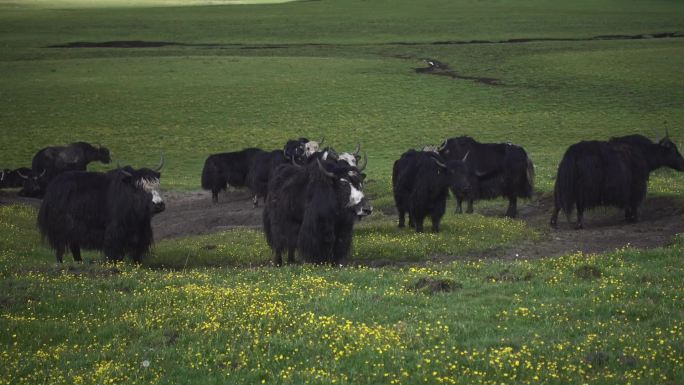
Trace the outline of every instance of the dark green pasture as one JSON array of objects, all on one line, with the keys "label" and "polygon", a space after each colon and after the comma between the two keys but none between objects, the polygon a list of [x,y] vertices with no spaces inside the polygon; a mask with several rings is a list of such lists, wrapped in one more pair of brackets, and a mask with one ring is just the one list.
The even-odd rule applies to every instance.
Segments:
[{"label": "dark green pasture", "polygon": [[[339,150],[352,150],[359,141],[369,157],[367,191],[377,212],[357,227],[351,261],[365,265],[391,264],[386,267],[267,267],[271,255],[260,231],[246,229],[160,242],[142,266],[102,264],[95,252],[86,254],[86,263],[57,266],[35,230],[35,210],[21,205],[0,205],[0,384],[206,383],[266,384],[680,384],[684,375],[682,235],[661,248],[639,252],[628,247],[600,255],[576,254],[530,261],[468,260],[438,263],[550,237],[547,229],[493,215],[456,216],[448,212],[440,235],[396,230],[390,181],[391,165],[404,151],[465,134],[484,142],[511,142],[524,146],[535,163],[537,200],[549,200],[558,163],[567,146],[578,141],[639,133],[655,139],[668,131],[674,142],[684,145],[684,1],[425,0],[326,0],[267,5],[204,5],[156,8],[150,0],[138,6],[108,0],[106,8],[89,2],[0,1],[0,168],[26,167],[39,148],[82,140],[109,146],[116,161],[138,167],[155,165],[163,151],[166,161],[161,183],[165,190],[198,191],[201,168],[208,154],[257,146],[273,150],[294,137],[322,138]],[[662,169],[651,174],[648,195],[669,198],[678,213],[684,200],[684,173]],[[448,64],[451,76],[416,73],[427,57]],[[503,213],[506,202],[497,200],[475,207]],[[104,42],[111,46],[82,48],[76,46]],[[92,171],[112,167],[94,164]]]}]

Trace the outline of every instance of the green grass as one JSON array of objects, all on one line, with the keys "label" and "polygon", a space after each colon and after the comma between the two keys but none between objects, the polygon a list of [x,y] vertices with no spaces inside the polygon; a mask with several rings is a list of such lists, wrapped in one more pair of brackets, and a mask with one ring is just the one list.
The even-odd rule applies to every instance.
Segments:
[{"label": "green grass", "polygon": [[[57,265],[35,230],[35,209],[0,205],[0,383],[133,383],[416,384],[420,383],[675,384],[684,376],[684,355],[682,285],[684,239],[680,236],[667,248],[644,251],[626,249],[603,255],[574,255],[534,261],[477,261],[436,264],[427,261],[473,255],[546,236],[523,222],[483,216],[445,216],[441,234],[418,234],[395,228],[395,217],[381,213],[392,207],[390,167],[403,151],[466,133],[482,141],[510,141],[524,146],[536,164],[536,189],[550,194],[558,162],[567,146],[580,140],[640,133],[653,138],[668,129],[675,142],[684,143],[684,48],[681,38],[638,40],[581,40],[600,35],[630,35],[684,31],[684,2],[617,0],[558,2],[539,0],[320,1],[279,4],[159,7],[162,1],[148,1],[132,8],[126,0],[87,5],[62,1],[0,2],[0,168],[26,166],[38,148],[80,140],[108,145],[116,161],[137,166],[155,165],[162,150],[167,158],[161,184],[168,190],[198,190],[201,165],[208,154],[254,146],[278,149],[289,137],[326,137],[326,142],[341,150],[353,149],[359,140],[369,155],[367,191],[377,212],[356,226],[351,264],[395,264],[407,267],[267,267],[271,256],[260,232],[245,229],[159,242],[142,266],[102,265],[99,254],[87,251],[84,264]],[[63,49],[46,47],[73,41],[142,40],[221,45],[131,49]],[[448,63],[458,74],[501,79],[503,87],[414,73],[427,56]],[[663,169],[652,173],[648,194],[684,198],[682,173]],[[439,41],[504,40],[517,38],[570,38],[578,41],[543,41],[515,44],[431,44]],[[454,289],[444,293],[416,287],[425,282]],[[505,202],[478,203],[478,207],[503,212]]]}]

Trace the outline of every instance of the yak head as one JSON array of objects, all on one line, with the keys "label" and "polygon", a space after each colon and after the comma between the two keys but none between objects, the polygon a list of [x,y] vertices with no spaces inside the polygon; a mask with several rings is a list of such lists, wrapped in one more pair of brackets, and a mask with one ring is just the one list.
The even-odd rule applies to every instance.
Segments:
[{"label": "yak head", "polygon": [[476,143],[473,139],[467,136],[460,136],[462,137],[448,138],[437,148],[437,152],[445,159],[459,159],[463,157],[469,150],[472,145]]},{"label": "yak head", "polygon": [[456,191],[462,194],[467,194],[472,188],[471,180],[473,180],[471,171],[467,163],[469,153],[468,151],[462,159],[451,160],[443,162],[435,156],[431,157],[440,169],[440,174],[443,174],[445,178],[444,182],[446,182],[453,191]]},{"label": "yak head", "polygon": [[327,169],[317,158],[318,168],[323,174],[334,181],[338,193],[342,198],[345,207],[351,210],[360,218],[371,214],[373,209],[363,193],[363,180],[366,176],[354,167],[342,166],[338,163],[333,164],[327,163],[332,166],[332,170]]},{"label": "yak head", "polygon": [[43,180],[46,176],[47,169],[44,169],[39,172],[34,171],[30,171],[25,173],[17,169],[18,176],[23,179],[23,187],[20,193],[21,196],[34,197],[41,197],[43,192]]},{"label": "yak head", "polygon": [[101,162],[107,164],[111,162],[111,157],[109,149],[105,147],[98,144],[99,145],[95,148],[95,152],[92,160],[96,160]]},{"label": "yak head", "polygon": [[362,159],[361,154],[361,147],[359,142],[354,152],[344,152],[338,156],[339,160],[346,162],[350,166],[354,167],[358,167],[362,171],[364,169],[367,163],[367,154],[364,152],[363,156],[365,160],[363,166],[359,167],[359,161]]},{"label": "yak head", "polygon": [[122,182],[132,187],[144,200],[143,204],[150,208],[150,213],[153,214],[159,213],[165,210],[165,204],[160,189],[160,171],[164,164],[163,157],[160,164],[156,169],[142,168],[136,170],[129,166],[119,168],[114,172],[119,172],[122,176]]},{"label": "yak head", "polygon": [[[310,157],[317,152],[319,152],[322,144],[324,143],[324,138],[322,138],[320,142],[313,141],[309,141],[302,143],[303,145],[303,149],[305,158],[309,158]],[[303,139],[305,138],[302,138],[299,140]]]},{"label": "yak head", "polygon": [[684,171],[684,159],[680,153],[675,143],[670,140],[669,135],[667,135],[658,142],[660,152],[664,165],[679,171]]}]

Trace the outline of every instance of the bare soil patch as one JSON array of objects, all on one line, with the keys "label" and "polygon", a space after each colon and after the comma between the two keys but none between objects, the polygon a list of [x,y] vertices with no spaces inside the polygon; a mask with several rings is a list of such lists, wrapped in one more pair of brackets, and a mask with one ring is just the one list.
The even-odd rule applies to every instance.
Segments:
[{"label": "bare soil patch", "polygon": [[[560,220],[557,228],[549,227],[549,221],[553,207],[553,200],[550,194],[536,197],[519,206],[519,219],[526,221],[528,225],[541,233],[540,239],[530,240],[508,247],[489,250],[474,255],[478,257],[507,259],[532,258],[561,255],[580,251],[585,254],[608,252],[628,246],[638,249],[646,249],[665,246],[671,243],[674,236],[684,232],[684,201],[665,197],[647,197],[640,210],[640,220],[635,223],[626,223],[623,211],[613,208],[600,208],[585,212],[585,229],[574,230],[574,214],[569,223],[565,219]],[[476,207],[476,211],[486,215],[500,215],[502,209],[489,209],[478,211]]]},{"label": "bare soil patch", "polygon": [[416,73],[428,74],[446,76],[453,78],[453,79],[470,80],[487,85],[498,86],[504,85],[500,79],[485,77],[480,77],[463,75],[458,73],[449,67],[448,64],[432,59],[423,59],[428,64],[428,68],[415,68]]}]

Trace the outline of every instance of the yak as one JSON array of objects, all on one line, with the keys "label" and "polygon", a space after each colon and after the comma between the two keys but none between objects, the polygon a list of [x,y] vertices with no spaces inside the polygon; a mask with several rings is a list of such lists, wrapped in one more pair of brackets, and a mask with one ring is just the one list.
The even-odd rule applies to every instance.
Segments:
[{"label": "yak", "polygon": [[31,174],[31,169],[26,167],[22,167],[17,169],[12,170],[8,169],[0,170],[0,188],[10,188],[21,187],[24,185],[24,181],[25,177]]},{"label": "yak", "polygon": [[468,157],[468,152],[462,159],[456,160],[444,161],[437,153],[429,151],[417,151],[411,149],[404,153],[393,165],[392,181],[395,204],[399,215],[399,227],[403,228],[405,224],[405,213],[409,213],[409,226],[415,228],[416,232],[423,232],[423,225],[425,217],[429,215],[432,221],[432,232],[439,232],[440,224],[445,210],[449,187],[460,193],[467,193],[471,187],[469,170],[465,162]]},{"label": "yak", "polygon": [[246,180],[246,184],[250,191],[254,194],[253,201],[253,206],[258,208],[259,197],[265,201],[268,191],[268,182],[272,173],[278,166],[287,162],[288,161],[284,154],[284,150],[274,150],[266,153],[266,151],[259,153],[255,156],[248,173]]},{"label": "yak", "polygon": [[559,211],[563,210],[569,220],[574,205],[577,211],[577,222],[574,228],[583,229],[584,211],[599,206],[612,206],[624,209],[626,222],[636,222],[638,218],[638,209],[646,195],[650,171],[666,166],[679,171],[684,171],[684,159],[666,133],[666,137],[656,143],[641,135],[634,135],[612,138],[608,141],[582,141],[568,147],[559,165],[554,190],[554,208],[550,222],[552,226],[556,227]]},{"label": "yak", "polygon": [[282,254],[286,249],[288,263],[294,263],[296,249],[305,262],[314,263],[339,263],[347,256],[351,247],[353,227],[356,218],[371,214],[372,208],[362,192],[363,185],[361,176],[356,168],[335,163],[318,160],[305,166],[299,166],[295,164],[282,164],[275,170],[268,186],[268,195],[263,213],[263,223],[266,240],[274,252],[274,262],[278,266],[282,264]]},{"label": "yak", "polygon": [[54,146],[46,147],[38,151],[34,156],[32,160],[32,167],[29,175],[20,174],[24,180],[23,188],[19,195],[39,198],[43,196],[49,183],[57,176],[68,171],[86,171],[88,162],[99,161],[106,164],[111,162],[110,152],[107,148],[98,145],[97,147],[85,142],[76,142],[65,146]]},{"label": "yak", "polygon": [[484,199],[492,199],[502,196],[509,199],[509,204],[505,215],[512,218],[517,216],[517,198],[531,198],[534,187],[534,165],[522,147],[508,143],[480,143],[467,136],[448,138],[437,150],[446,159],[462,159],[467,152],[469,154],[467,165],[475,177],[472,181],[472,188],[466,193],[452,191],[457,201],[456,212],[462,214],[462,203],[464,199],[468,199],[467,213],[473,213],[473,200]]},{"label": "yak", "polygon": [[205,160],[201,178],[201,184],[203,189],[212,191],[212,201],[218,204],[218,193],[222,190],[226,190],[228,186],[240,187],[245,186],[247,180],[247,176],[254,160],[257,156],[265,152],[258,148],[247,148],[240,151],[212,154]]},{"label": "yak", "polygon": [[153,241],[153,235],[150,222],[153,215],[165,210],[165,204],[159,190],[160,173],[161,165],[155,169],[142,168],[134,169],[129,166],[115,169],[106,173],[79,171],[74,171],[63,173],[56,177],[48,187],[39,210],[37,222],[41,234],[55,252],[57,262],[61,263],[66,250],[70,250],[75,261],[81,261],[81,249],[101,250],[109,261],[121,261],[126,253],[136,262],[140,262],[149,249]]}]

